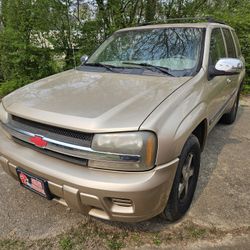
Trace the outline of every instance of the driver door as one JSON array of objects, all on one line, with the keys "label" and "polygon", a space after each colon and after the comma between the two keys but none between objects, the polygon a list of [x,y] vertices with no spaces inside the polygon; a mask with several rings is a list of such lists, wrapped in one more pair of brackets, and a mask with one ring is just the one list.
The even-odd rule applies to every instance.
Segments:
[{"label": "driver door", "polygon": [[[216,76],[212,78],[208,77],[207,90],[208,95],[207,98],[208,109],[209,125],[215,124],[217,121],[222,111],[223,111],[226,100],[227,94],[227,76]],[[224,40],[221,29],[219,28],[214,28],[212,31],[211,36],[209,56],[209,66],[215,66],[215,65],[219,59],[227,57],[225,45]]]}]

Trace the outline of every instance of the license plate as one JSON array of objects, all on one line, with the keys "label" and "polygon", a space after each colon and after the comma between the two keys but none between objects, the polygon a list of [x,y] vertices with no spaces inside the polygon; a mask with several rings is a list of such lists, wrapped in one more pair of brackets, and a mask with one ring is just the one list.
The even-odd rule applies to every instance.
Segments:
[{"label": "license plate", "polygon": [[18,175],[21,186],[22,186],[28,189],[29,190],[34,192],[50,200],[51,198],[52,200],[52,196],[49,190],[47,181],[28,172],[22,169],[18,168],[16,170]]}]

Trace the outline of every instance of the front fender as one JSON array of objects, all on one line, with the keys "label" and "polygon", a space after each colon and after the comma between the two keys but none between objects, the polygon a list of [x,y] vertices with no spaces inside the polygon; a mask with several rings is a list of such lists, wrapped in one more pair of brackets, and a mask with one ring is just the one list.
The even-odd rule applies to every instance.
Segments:
[{"label": "front fender", "polygon": [[[181,152],[184,145],[188,138],[192,133],[198,126],[200,124],[204,121],[206,122],[206,129],[208,126],[208,121],[206,117],[206,111],[207,105],[204,103],[200,103],[185,117],[177,128],[174,136],[175,146],[175,154],[180,155]],[[207,133],[207,130],[204,132]],[[205,137],[206,139],[206,135],[205,133]]]},{"label": "front fender", "polygon": [[147,130],[155,132],[158,138],[158,148],[156,158],[156,165],[164,164],[177,158],[180,154],[184,144],[194,129],[206,118],[207,112],[207,105],[203,102],[204,96],[203,97],[206,76],[203,70],[193,78],[182,86],[179,90],[175,92],[156,108],[146,120],[140,125],[140,130]]},{"label": "front fender", "polygon": [[206,103],[201,103],[194,107],[185,117],[181,117],[181,106],[174,112],[172,114],[165,122],[161,124],[161,128],[157,129],[156,133],[158,137],[158,148],[156,161],[156,165],[166,163],[180,156],[183,147],[188,138],[201,122],[205,120],[207,128],[208,124],[206,117]]}]

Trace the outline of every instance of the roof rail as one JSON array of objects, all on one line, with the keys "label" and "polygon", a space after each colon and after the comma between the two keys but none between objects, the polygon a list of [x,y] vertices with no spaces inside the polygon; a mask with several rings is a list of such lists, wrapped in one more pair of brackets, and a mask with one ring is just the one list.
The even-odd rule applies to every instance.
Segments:
[{"label": "roof rail", "polygon": [[164,23],[173,22],[178,22],[183,21],[181,22],[186,21],[184,22],[190,21],[188,22],[193,21],[199,21],[203,20],[210,23],[216,23],[225,24],[225,22],[218,20],[217,20],[210,16],[207,16],[203,17],[192,17],[176,18],[169,18],[163,21],[164,22],[155,21],[139,24],[139,26],[144,26],[154,24]]}]

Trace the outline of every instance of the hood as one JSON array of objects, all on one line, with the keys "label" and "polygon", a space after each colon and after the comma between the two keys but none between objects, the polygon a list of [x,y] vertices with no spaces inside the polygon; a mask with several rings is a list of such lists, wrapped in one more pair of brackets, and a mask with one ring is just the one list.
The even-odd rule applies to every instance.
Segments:
[{"label": "hood", "polygon": [[141,124],[154,109],[166,98],[181,85],[190,79],[190,77],[183,77],[179,78],[164,76],[152,76],[125,74],[92,72],[87,72],[79,70],[70,70],[38,81],[28,85],[10,94],[3,99],[3,104],[8,112],[14,115],[35,121],[56,126],[87,132],[131,131],[138,130]]}]

